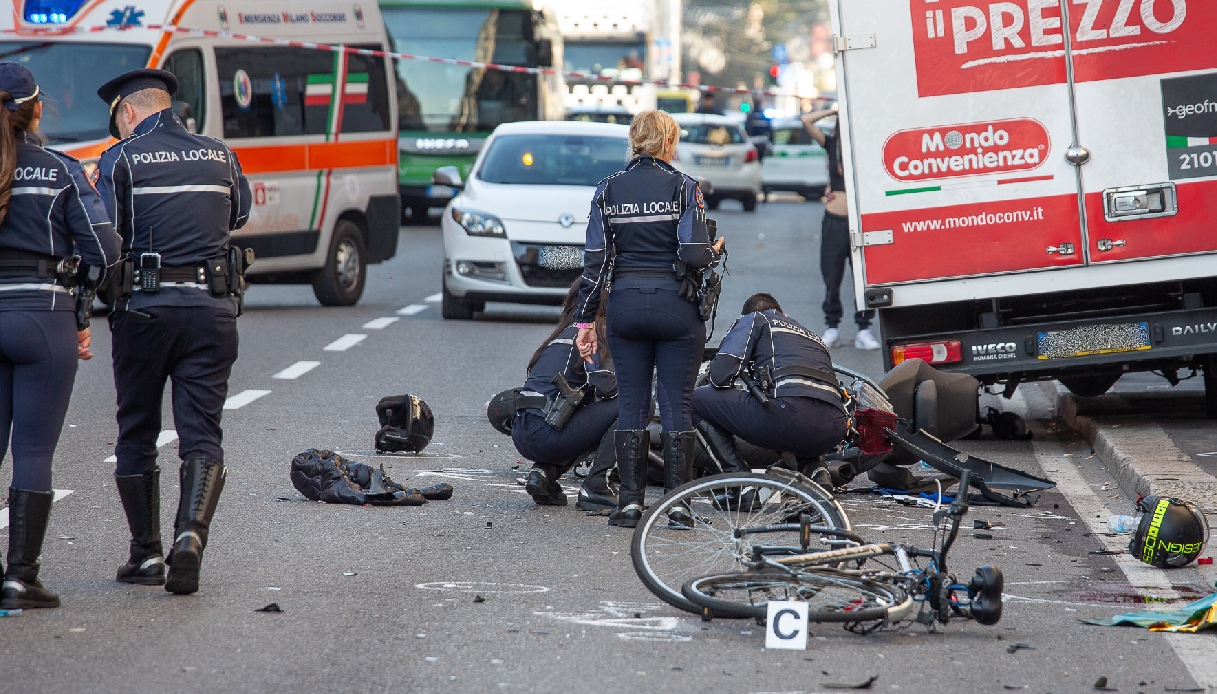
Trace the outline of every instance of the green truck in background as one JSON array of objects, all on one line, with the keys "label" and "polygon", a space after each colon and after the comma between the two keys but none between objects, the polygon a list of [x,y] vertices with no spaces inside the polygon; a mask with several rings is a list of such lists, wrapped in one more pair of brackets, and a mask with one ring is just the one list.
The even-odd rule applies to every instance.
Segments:
[{"label": "green truck in background", "polygon": [[[430,208],[445,206],[454,193],[451,188],[432,184],[433,171],[442,166],[456,166],[466,177],[486,137],[501,123],[531,120],[562,120],[566,87],[561,75],[536,75],[404,59],[396,60],[399,125],[399,181],[403,219],[426,220]],[[562,66],[562,38],[551,15],[543,11],[540,3],[527,0],[382,0],[380,6],[394,51],[417,56],[443,58],[526,67]]]}]

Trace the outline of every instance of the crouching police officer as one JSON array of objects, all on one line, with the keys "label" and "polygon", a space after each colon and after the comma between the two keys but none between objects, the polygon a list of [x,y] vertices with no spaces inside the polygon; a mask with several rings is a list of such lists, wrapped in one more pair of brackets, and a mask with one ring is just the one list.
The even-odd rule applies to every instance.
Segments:
[{"label": "crouching police officer", "polygon": [[[607,307],[607,337],[615,363],[618,386],[618,420],[615,443],[621,490],[618,507],[608,518],[611,525],[635,527],[643,512],[649,439],[646,427],[651,413],[652,375],[657,372],[666,491],[687,482],[694,453],[692,422],[692,394],[702,356],[706,329],[697,305],[682,294],[682,283],[675,270],[678,261],[697,271],[717,261],[724,240],[711,244],[703,197],[697,182],[670,165],[680,136],[680,126],[663,111],[646,111],[635,116],[628,135],[633,158],[624,171],[601,181],[593,198],[586,235],[585,261],[578,313],[578,346],[585,359],[597,350],[599,339],[592,324],[611,270],[613,280]],[[691,527],[693,520],[687,509],[675,508],[669,515],[669,523]]]},{"label": "crouching police officer", "polygon": [[[538,505],[565,505],[568,499],[557,480],[582,456],[599,449],[594,466],[579,492],[577,507],[586,511],[616,507],[616,498],[608,484],[607,477],[613,463],[611,438],[617,416],[616,382],[611,359],[604,346],[587,361],[583,360],[575,344],[576,334],[575,316],[581,283],[577,280],[568,292],[559,324],[533,355],[528,365],[527,379],[516,400],[517,413],[512,426],[512,439],[521,455],[535,463],[527,479],[526,490]],[[604,333],[603,307],[595,318],[596,330]]]},{"label": "crouching police officer", "polygon": [[59,597],[39,583],[40,553],[52,507],[52,462],[72,393],[78,359],[91,359],[87,309],[92,305],[91,293],[79,322],[68,286],[100,278],[118,258],[120,242],[80,164],[73,158],[39,146],[38,126],[44,109],[33,73],[16,62],[0,62],[0,461],[12,442],[13,472],[10,490],[7,571],[1,566],[0,608],[52,608],[60,606]]},{"label": "crouching police officer", "polygon": [[[126,73],[101,86],[97,93],[111,107],[110,131],[121,140],[104,153],[99,163],[101,196],[123,240],[124,262],[120,265],[119,298],[110,318],[113,337],[113,364],[118,401],[117,485],[132,534],[129,562],[118,570],[117,581],[165,587],[180,595],[197,591],[201,558],[226,475],[220,423],[231,370],[239,352],[237,327],[245,259],[230,243],[230,232],[243,227],[250,209],[251,194],[236,157],[222,142],[190,133],[173,113],[171,96],[177,89],[176,77],[162,70],[142,69]],[[179,436],[181,493],[166,576],[159,522],[159,473],[156,443],[162,424],[161,402],[167,378],[173,378],[172,399],[175,426]]]},{"label": "crouching police officer", "polygon": [[[694,409],[701,420],[697,428],[728,471],[748,469],[735,446],[732,434],[758,447],[794,454],[809,477],[826,487],[831,479],[818,457],[835,449],[848,432],[841,388],[836,378],[828,350],[816,335],[783,312],[772,295],[760,293],[747,298],[740,318],[734,323],[709,366],[710,385],[697,388],[693,396]],[[749,390],[733,388],[737,379],[743,380]]]}]

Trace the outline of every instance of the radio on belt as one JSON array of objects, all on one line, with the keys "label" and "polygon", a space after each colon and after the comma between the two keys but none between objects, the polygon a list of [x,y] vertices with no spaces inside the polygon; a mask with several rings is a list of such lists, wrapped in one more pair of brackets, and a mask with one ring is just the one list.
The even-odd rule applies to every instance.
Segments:
[{"label": "radio on belt", "polygon": [[147,252],[140,255],[139,275],[140,281],[140,289],[145,292],[154,293],[160,291],[160,282],[161,254],[153,252]]}]

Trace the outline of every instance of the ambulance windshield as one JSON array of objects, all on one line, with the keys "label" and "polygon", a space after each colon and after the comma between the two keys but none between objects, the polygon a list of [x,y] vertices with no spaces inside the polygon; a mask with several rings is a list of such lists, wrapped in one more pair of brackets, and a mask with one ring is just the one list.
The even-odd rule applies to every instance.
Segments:
[{"label": "ambulance windshield", "polygon": [[109,109],[98,97],[96,91],[99,86],[121,73],[146,66],[151,47],[137,44],[109,44],[70,42],[6,42],[0,42],[0,61],[15,61],[27,67],[34,75],[39,86],[44,108],[40,131],[51,145],[78,143],[108,138]]}]

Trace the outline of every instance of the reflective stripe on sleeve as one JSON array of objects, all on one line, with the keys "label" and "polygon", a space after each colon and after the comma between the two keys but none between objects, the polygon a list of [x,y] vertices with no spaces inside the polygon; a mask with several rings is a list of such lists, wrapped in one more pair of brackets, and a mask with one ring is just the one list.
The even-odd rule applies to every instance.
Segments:
[{"label": "reflective stripe on sleeve", "polygon": [[21,284],[0,284],[0,291],[35,290],[69,293],[69,290],[59,285],[52,283],[25,283]]}]

